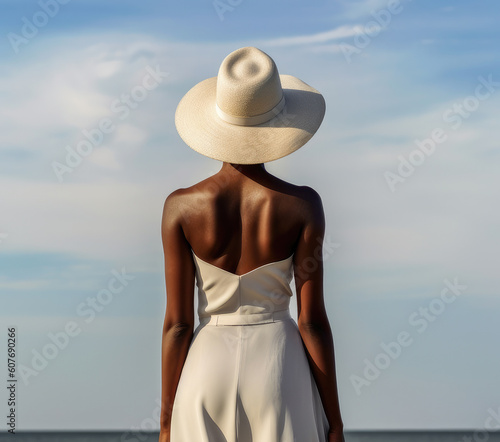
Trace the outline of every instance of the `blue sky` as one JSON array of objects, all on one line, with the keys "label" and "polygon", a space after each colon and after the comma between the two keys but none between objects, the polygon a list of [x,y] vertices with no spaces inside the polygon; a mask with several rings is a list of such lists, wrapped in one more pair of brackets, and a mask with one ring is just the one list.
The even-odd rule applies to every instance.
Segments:
[{"label": "blue sky", "polygon": [[[0,2],[0,100],[0,293],[3,349],[8,324],[18,327],[18,364],[33,368],[33,358],[72,322],[80,329],[45,367],[20,384],[19,429],[145,429],[154,418],[160,391],[160,345],[165,299],[159,226],[164,198],[176,188],[188,186],[217,171],[220,164],[187,148],[176,133],[173,118],[178,100],[197,82],[215,75],[225,55],[242,46],[257,46],[273,57],[281,74],[295,75],[324,93],[327,105],[325,120],[315,137],[297,153],[268,164],[268,170],[285,180],[311,186],[321,194],[327,218],[327,242],[335,245],[325,260],[326,303],[335,338],[341,402],[346,429],[401,428],[483,428],[491,409],[498,410],[498,323],[498,191],[500,75],[498,53],[500,3],[493,1],[315,1],[237,1],[220,17],[211,1],[172,2],[88,1],[69,0],[49,17],[38,2]],[[65,164],[67,154],[109,121],[112,126],[77,165],[58,177],[53,163]],[[109,300],[102,292],[122,269],[132,278]],[[407,344],[395,358],[387,359],[387,346],[406,333]],[[368,382],[363,370],[376,361],[384,367]],[[153,80],[154,88],[137,96],[145,79]],[[39,20],[46,25],[32,27],[32,38],[22,27]],[[443,294],[449,284],[466,288]],[[137,97],[125,105],[122,97],[127,94]],[[377,29],[374,16],[386,21]]]}]

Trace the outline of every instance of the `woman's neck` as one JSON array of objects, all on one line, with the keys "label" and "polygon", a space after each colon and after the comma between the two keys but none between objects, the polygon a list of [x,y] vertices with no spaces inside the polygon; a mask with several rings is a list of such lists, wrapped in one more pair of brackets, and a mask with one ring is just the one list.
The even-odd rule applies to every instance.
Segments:
[{"label": "woman's neck", "polygon": [[220,170],[221,173],[226,173],[236,178],[239,176],[241,177],[244,176],[251,178],[263,176],[268,174],[263,163],[257,164],[236,164],[224,162]]}]

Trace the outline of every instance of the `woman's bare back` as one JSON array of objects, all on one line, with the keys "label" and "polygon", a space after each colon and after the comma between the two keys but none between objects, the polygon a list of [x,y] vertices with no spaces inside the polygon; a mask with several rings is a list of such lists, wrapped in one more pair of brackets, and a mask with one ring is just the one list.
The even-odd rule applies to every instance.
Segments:
[{"label": "woman's bare back", "polygon": [[239,169],[225,162],[220,172],[188,188],[178,190],[177,194],[182,212],[182,226],[186,239],[196,255],[202,259],[227,271],[240,275],[268,263],[286,259],[295,251],[301,233],[312,209],[317,193],[309,187],[290,184],[270,174],[260,165]]}]

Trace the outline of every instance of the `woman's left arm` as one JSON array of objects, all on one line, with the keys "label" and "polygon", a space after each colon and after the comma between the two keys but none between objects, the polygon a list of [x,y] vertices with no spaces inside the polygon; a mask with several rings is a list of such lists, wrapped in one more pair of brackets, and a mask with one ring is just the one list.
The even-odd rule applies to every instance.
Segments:
[{"label": "woman's left arm", "polygon": [[162,336],[161,389],[161,395],[160,442],[169,442],[172,409],[175,395],[182,370],[193,335],[194,323],[194,293],[195,269],[190,246],[185,237],[182,225],[184,216],[181,212],[183,206],[179,203],[182,197],[177,191],[169,195],[165,202],[162,219],[161,232],[164,252],[167,304]]}]

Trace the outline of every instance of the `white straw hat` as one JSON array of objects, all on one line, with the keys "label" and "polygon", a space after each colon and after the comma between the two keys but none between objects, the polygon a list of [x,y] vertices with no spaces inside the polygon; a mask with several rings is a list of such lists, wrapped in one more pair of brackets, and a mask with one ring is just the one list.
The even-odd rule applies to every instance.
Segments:
[{"label": "white straw hat", "polygon": [[294,152],[306,143],[318,129],[323,119],[325,111],[325,102],[323,96],[316,90],[297,78],[289,75],[280,75],[274,62],[266,53],[254,47],[243,47],[229,54],[222,62],[217,77],[209,78],[199,83],[189,90],[179,103],[175,115],[175,125],[180,136],[192,149],[208,157],[222,161],[237,164],[256,164],[272,161]]}]

